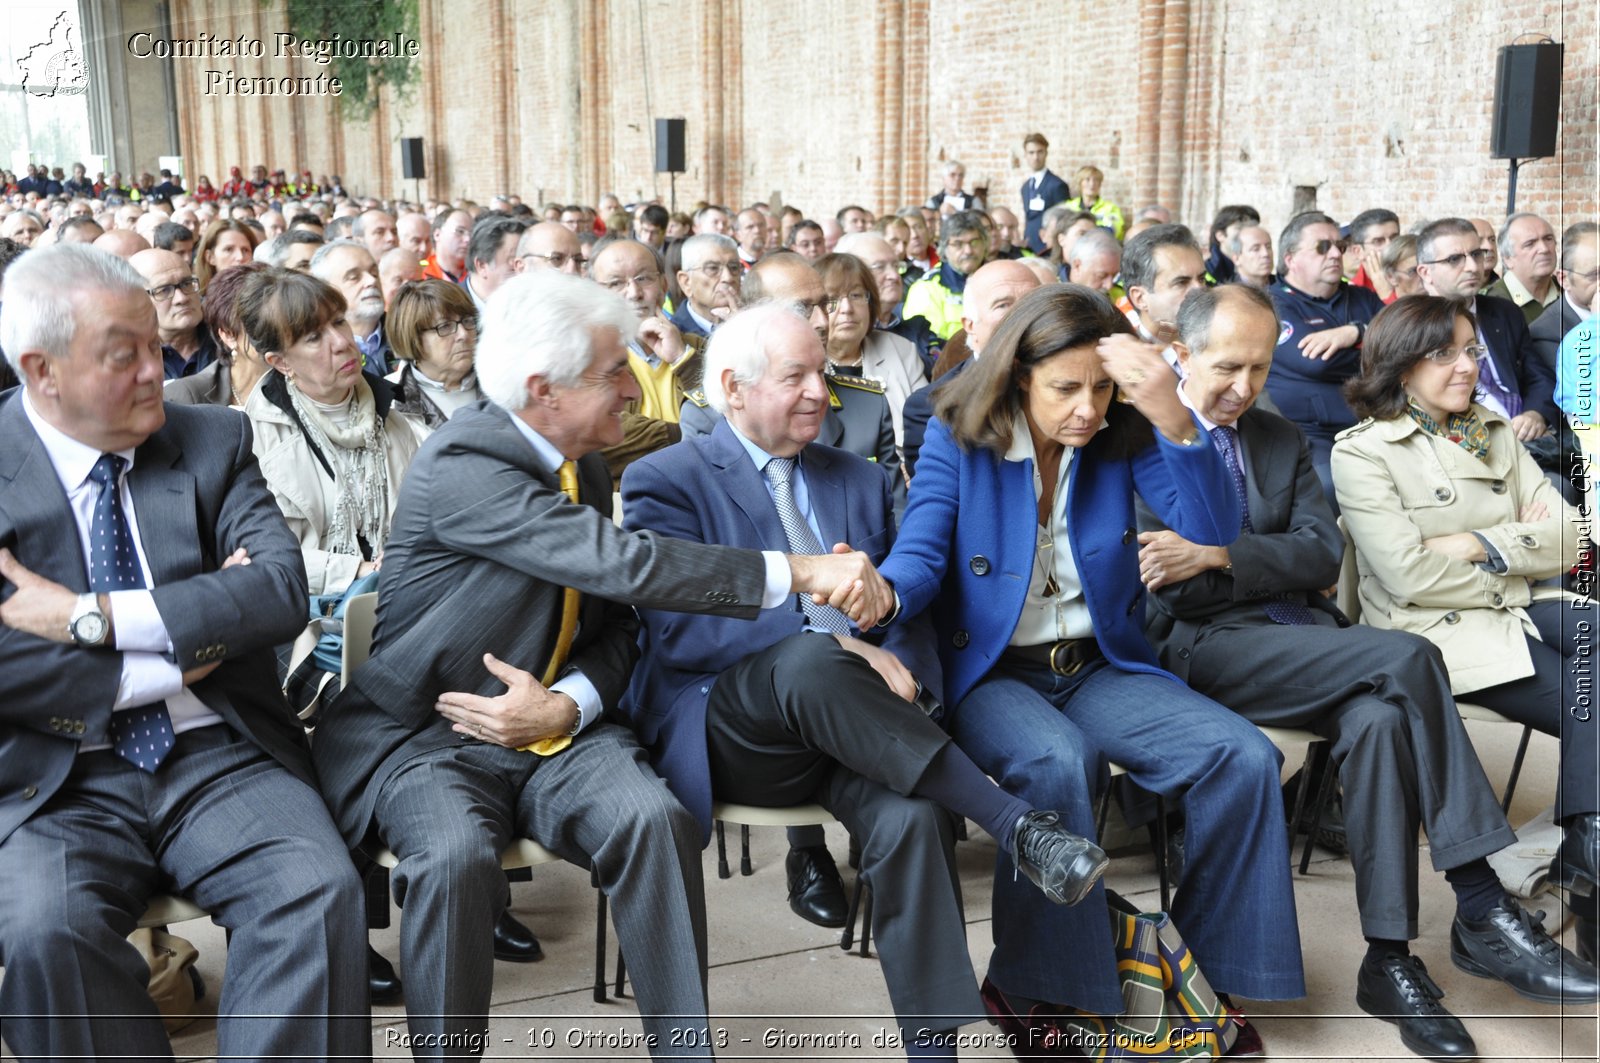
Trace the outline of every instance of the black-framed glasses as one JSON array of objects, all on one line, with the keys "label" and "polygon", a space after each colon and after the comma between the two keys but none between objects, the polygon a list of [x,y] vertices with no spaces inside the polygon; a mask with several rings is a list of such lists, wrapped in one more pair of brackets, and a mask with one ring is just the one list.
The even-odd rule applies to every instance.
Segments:
[{"label": "black-framed glasses", "polygon": [[179,290],[193,295],[199,291],[199,283],[197,278],[190,276],[185,280],[144,290],[156,303],[165,303],[170,301]]},{"label": "black-framed glasses", "polygon": [[1489,261],[1490,251],[1487,249],[1478,249],[1468,252],[1461,252],[1438,259],[1425,261],[1420,264],[1439,265],[1444,265],[1449,268],[1456,269],[1461,268],[1469,257],[1481,267]]},{"label": "black-framed glasses", "polygon": [[1485,345],[1478,343],[1470,343],[1460,348],[1450,347],[1440,348],[1426,352],[1423,357],[1434,364],[1449,365],[1457,361],[1463,353],[1475,362],[1480,360],[1488,354],[1488,349]]},{"label": "black-framed glasses", "polygon": [[422,331],[431,332],[443,339],[447,339],[455,335],[459,329],[465,329],[475,334],[478,330],[478,323],[476,318],[462,318],[464,319],[442,321],[435,325],[424,327]]}]

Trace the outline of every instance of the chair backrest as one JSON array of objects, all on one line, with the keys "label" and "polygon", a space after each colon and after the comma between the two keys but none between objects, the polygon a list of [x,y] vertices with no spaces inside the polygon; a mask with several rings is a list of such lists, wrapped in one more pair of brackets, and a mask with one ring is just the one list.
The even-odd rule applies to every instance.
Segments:
[{"label": "chair backrest", "polygon": [[341,662],[341,685],[348,686],[354,670],[368,659],[373,637],[378,596],[376,591],[354,596],[347,601],[345,608]]},{"label": "chair backrest", "polygon": [[1343,517],[1337,519],[1343,543],[1343,550],[1336,594],[1336,604],[1340,611],[1353,623],[1360,623],[1359,575],[1354,545]]}]

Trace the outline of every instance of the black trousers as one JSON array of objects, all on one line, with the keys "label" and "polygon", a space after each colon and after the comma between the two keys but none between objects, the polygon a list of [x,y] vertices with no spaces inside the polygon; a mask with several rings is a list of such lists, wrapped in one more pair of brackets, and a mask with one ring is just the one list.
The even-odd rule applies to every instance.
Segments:
[{"label": "black trousers", "polygon": [[1561,824],[1576,816],[1600,811],[1600,726],[1596,722],[1595,672],[1600,631],[1600,611],[1593,600],[1551,600],[1532,604],[1526,609],[1541,638],[1527,638],[1535,675],[1463,694],[1464,698],[1560,739],[1561,758],[1554,819]]},{"label": "black trousers", "polygon": [[1407,941],[1418,935],[1418,827],[1426,830],[1435,870],[1446,870],[1488,855],[1515,840],[1456,709],[1439,649],[1420,636],[1359,626],[1339,629],[1329,617],[1317,625],[1292,626],[1275,624],[1264,614],[1224,620],[1203,629],[1193,649],[1190,684],[1258,725],[1305,728],[1328,738],[1343,787],[1345,821],[1364,936]]},{"label": "black trousers", "polygon": [[913,705],[893,693],[864,659],[842,648],[833,636],[807,631],[748,655],[718,676],[707,702],[707,740],[713,792],[721,799],[766,807],[815,802],[828,809],[861,843],[861,873],[873,890],[873,927],[891,1000],[898,1016],[935,1029],[948,1028],[982,1014],[967,946],[953,847],[952,818],[936,803],[909,795],[950,737]]}]

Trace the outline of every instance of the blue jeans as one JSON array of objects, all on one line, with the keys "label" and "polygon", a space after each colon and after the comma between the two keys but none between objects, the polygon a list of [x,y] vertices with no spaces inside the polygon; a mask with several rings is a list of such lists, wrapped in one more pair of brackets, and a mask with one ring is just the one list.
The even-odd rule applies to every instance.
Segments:
[{"label": "blue jeans", "polygon": [[[1171,915],[1215,990],[1260,1000],[1293,999],[1305,994],[1287,839],[1279,786],[1280,753],[1252,724],[1168,676],[1126,672],[1100,660],[1067,678],[1040,667],[999,665],[966,696],[946,723],[959,746],[1003,788],[1042,810],[1058,810],[1071,831],[1093,837],[1093,804],[1107,760],[1117,762],[1141,787],[1168,796],[1181,794],[1187,825],[1188,867],[1174,897]],[[1016,878],[1010,857],[1003,852],[997,862],[993,907],[995,947],[988,976],[1002,991],[1110,1015],[1124,1010],[1102,887],[1073,908],[1052,904],[1028,880]]]}]

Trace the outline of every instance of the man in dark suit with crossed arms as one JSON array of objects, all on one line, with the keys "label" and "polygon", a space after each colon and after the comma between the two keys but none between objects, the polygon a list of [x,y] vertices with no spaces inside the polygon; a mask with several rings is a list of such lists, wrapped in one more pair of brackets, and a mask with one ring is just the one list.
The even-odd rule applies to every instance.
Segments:
[{"label": "man in dark suit with crossed arms", "polygon": [[1179,309],[1177,353],[1185,371],[1179,394],[1213,436],[1229,465],[1245,514],[1241,537],[1227,547],[1200,547],[1163,528],[1148,508],[1140,504],[1141,575],[1152,593],[1147,630],[1165,668],[1258,725],[1310,728],[1329,738],[1344,790],[1344,815],[1356,877],[1357,903],[1369,949],[1357,976],[1357,1003],[1368,1013],[1398,1024],[1405,1045],[1434,1059],[1471,1056],[1476,1050],[1465,1028],[1437,1000],[1441,993],[1406,943],[1417,935],[1417,830],[1426,829],[1435,868],[1444,871],[1458,898],[1453,940],[1477,966],[1527,995],[1561,995],[1573,1002],[1595,999],[1594,969],[1571,955],[1565,975],[1551,939],[1504,892],[1484,857],[1515,840],[1461,722],[1439,651],[1420,635],[1351,625],[1319,590],[1337,582],[1343,540],[1317,477],[1305,438],[1289,420],[1252,407],[1266,380],[1279,325],[1271,300],[1258,289],[1234,284],[1192,292]]},{"label": "man in dark suit with crossed arms", "polygon": [[622,299],[590,282],[542,270],[510,280],[490,299],[475,360],[485,401],[460,411],[422,447],[407,473],[386,544],[372,656],[325,714],[313,747],[318,772],[339,826],[352,846],[379,842],[397,854],[394,885],[402,900],[401,946],[413,1056],[471,1058],[480,1052],[492,985],[491,929],[508,896],[498,854],[512,837],[527,836],[579,865],[593,865],[608,896],[654,1056],[707,1056],[705,919],[699,840],[694,822],[649,767],[633,733],[602,718],[619,700],[637,657],[635,605],[748,617],[817,589],[871,624],[893,605],[888,590],[861,553],[806,557],[711,547],[620,531],[611,521],[611,480],[599,451],[622,440],[621,412],[640,396],[624,344],[639,323]]},{"label": "man in dark suit with crossed arms", "polygon": [[121,260],[79,244],[31,252],[8,271],[0,341],[26,385],[0,405],[0,821],[0,1033],[21,1058],[171,1058],[171,1047],[146,987],[148,971],[126,939],[153,893],[174,892],[192,899],[233,933],[218,1025],[218,1053],[229,1058],[364,1058],[370,1054],[360,883],[313,783],[303,732],[279,694],[273,645],[292,639],[306,619],[305,576],[298,547],[257,468],[247,420],[215,407],[164,406],[156,315],[139,274]]}]

